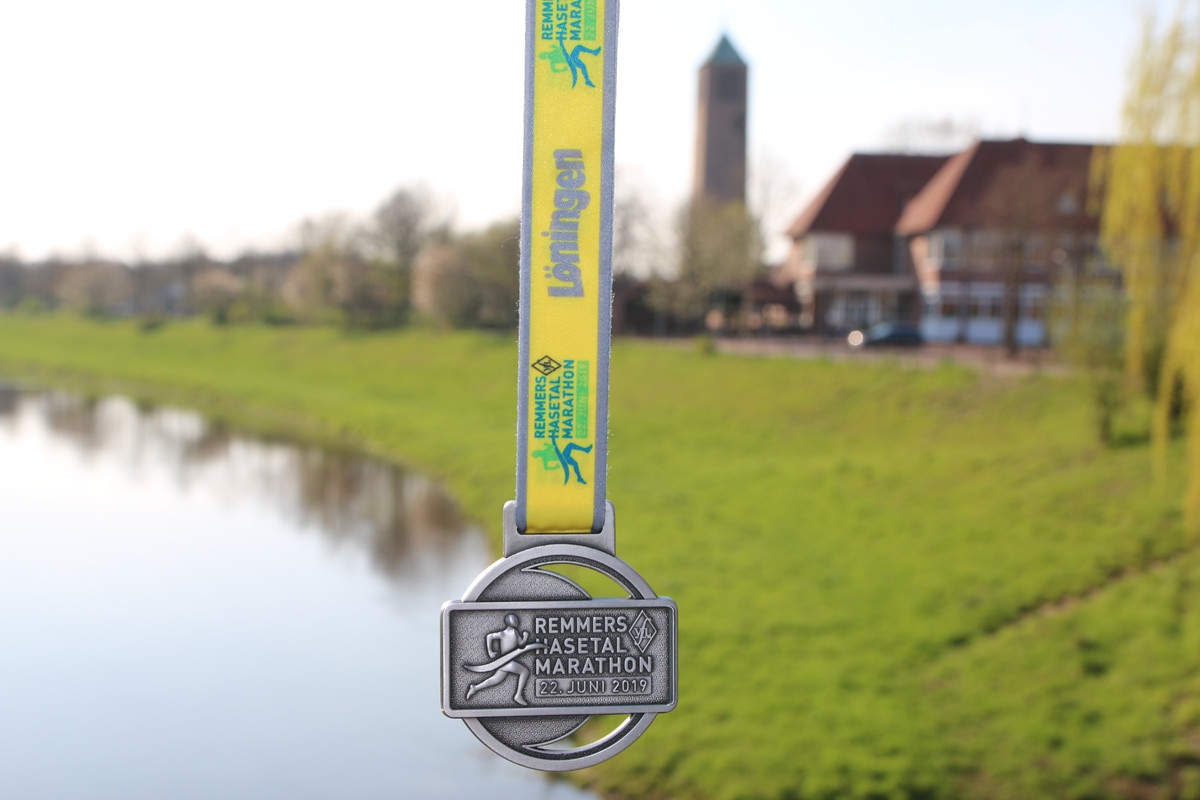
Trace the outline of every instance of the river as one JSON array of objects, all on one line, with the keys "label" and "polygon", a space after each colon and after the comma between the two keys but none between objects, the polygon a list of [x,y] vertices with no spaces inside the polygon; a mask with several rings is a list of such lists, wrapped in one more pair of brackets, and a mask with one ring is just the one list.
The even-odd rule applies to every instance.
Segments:
[{"label": "river", "polygon": [[432,798],[519,797],[571,800],[593,797],[565,783],[503,762],[439,710],[439,606],[458,595],[492,558],[484,535],[463,522],[452,499],[429,479],[356,454],[241,436],[185,410],[139,407],[121,397],[92,401],[62,394],[25,392],[0,384],[0,796],[31,800],[241,798]]}]

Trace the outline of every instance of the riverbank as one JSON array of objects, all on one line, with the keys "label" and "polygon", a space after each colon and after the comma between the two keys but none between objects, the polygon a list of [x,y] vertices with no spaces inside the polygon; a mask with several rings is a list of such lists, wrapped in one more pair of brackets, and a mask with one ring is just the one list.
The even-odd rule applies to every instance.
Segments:
[{"label": "riverbank", "polygon": [[[677,711],[659,718],[636,747],[580,777],[610,795],[632,797],[1170,797],[1175,788],[1200,785],[1193,731],[1200,723],[1200,632],[1197,558],[1183,535],[1177,510],[1178,484],[1152,482],[1149,453],[1141,444],[1107,450],[1096,444],[1084,387],[1070,378],[998,376],[949,365],[914,371],[893,364],[731,358],[637,343],[618,343],[613,360],[610,496],[618,509],[620,554],[681,608],[681,702]],[[0,373],[185,405],[257,430],[340,442],[417,465],[449,484],[469,514],[498,534],[500,505],[513,494],[514,337],[416,332],[352,335],[326,329],[231,327],[175,322],[148,333],[131,324],[0,315]]]}]

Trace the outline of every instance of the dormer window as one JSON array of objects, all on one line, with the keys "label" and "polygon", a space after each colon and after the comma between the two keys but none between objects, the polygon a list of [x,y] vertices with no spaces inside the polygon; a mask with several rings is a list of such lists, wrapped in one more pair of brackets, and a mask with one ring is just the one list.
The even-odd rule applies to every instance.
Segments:
[{"label": "dormer window", "polygon": [[824,233],[813,233],[805,237],[804,259],[808,268],[820,271],[847,271],[853,266],[854,256],[854,241],[852,236],[848,234]]}]

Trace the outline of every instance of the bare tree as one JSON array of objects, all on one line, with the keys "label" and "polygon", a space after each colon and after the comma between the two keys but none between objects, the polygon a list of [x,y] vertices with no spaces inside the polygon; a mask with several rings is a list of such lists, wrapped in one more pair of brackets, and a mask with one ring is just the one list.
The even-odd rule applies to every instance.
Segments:
[{"label": "bare tree", "polygon": [[642,173],[624,168],[618,168],[615,181],[613,216],[613,247],[612,262],[614,274],[645,278],[661,273],[667,260],[666,248],[662,234],[663,227],[656,200]]},{"label": "bare tree", "polygon": [[978,123],[973,120],[954,120],[948,117],[943,119],[913,118],[900,121],[888,129],[883,136],[885,149],[899,153],[950,153],[964,149],[971,141],[979,137],[980,133]]},{"label": "bare tree", "polygon": [[749,207],[760,228],[759,235],[767,258],[777,258],[782,259],[792,243],[785,233],[801,199],[800,184],[785,160],[776,154],[766,150],[756,153],[750,164],[749,187]]},{"label": "bare tree", "polygon": [[377,265],[381,268],[376,280],[390,284],[400,314],[406,313],[413,302],[411,298],[413,276],[416,260],[422,248],[432,241],[448,237],[448,226],[430,193],[422,187],[410,188],[399,188],[376,209],[372,221],[371,235],[375,251]]},{"label": "bare tree", "polygon": [[436,225],[432,199],[427,191],[421,188],[399,188],[375,210],[373,220],[374,234],[386,258],[403,271],[410,272],[414,261],[426,238]]}]

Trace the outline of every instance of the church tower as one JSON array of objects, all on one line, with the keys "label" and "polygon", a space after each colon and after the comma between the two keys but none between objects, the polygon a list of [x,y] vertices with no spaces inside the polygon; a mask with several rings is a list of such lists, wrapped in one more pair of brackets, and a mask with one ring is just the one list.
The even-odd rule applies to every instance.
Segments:
[{"label": "church tower", "polygon": [[700,69],[693,200],[704,197],[719,204],[745,201],[746,165],[746,133],[748,66],[724,34],[712,53]]}]

